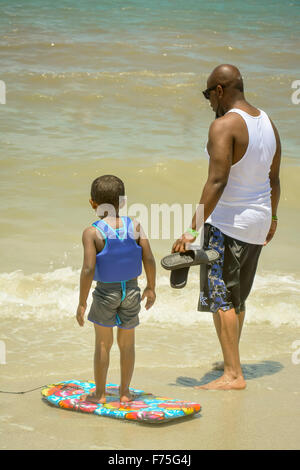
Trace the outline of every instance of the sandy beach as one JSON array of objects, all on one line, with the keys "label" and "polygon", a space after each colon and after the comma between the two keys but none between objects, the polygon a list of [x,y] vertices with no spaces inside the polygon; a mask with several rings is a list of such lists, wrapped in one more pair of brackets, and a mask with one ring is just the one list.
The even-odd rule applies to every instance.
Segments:
[{"label": "sandy beach", "polygon": [[[220,360],[219,349],[211,324],[198,328],[185,328],[183,332],[178,326],[172,329],[172,333],[166,328],[140,326],[137,332],[137,359],[132,386],[153,393],[169,397],[194,401],[202,405],[201,414],[184,420],[160,425],[140,424],[53,408],[43,401],[39,390],[22,395],[1,394],[1,449],[77,449],[94,450],[167,449],[171,450],[256,449],[298,449],[300,415],[299,406],[300,382],[299,365],[293,364],[291,344],[295,335],[290,328],[277,329],[268,325],[247,325],[244,333],[241,357],[247,388],[244,392],[230,391],[225,392],[195,390],[192,386],[204,384],[221,373],[212,369],[213,362]],[[74,319],[53,324],[50,320],[46,330],[40,325],[29,329],[19,322],[13,322],[14,335],[8,342],[10,353],[7,359],[9,363],[1,374],[0,389],[15,391],[27,390],[42,385],[71,379],[92,380],[93,328],[88,325],[80,336]],[[114,345],[111,360],[111,367],[108,380],[112,383],[119,383],[118,352]],[[28,341],[20,343],[17,337],[27,328]],[[258,340],[264,337],[265,344]]]}]

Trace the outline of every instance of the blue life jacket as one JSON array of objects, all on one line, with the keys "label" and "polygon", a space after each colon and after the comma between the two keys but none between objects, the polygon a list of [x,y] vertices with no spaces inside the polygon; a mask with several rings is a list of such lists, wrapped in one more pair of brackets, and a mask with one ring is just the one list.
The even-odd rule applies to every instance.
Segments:
[{"label": "blue life jacket", "polygon": [[133,224],[129,217],[122,217],[123,226],[118,229],[114,229],[103,220],[100,219],[92,224],[101,232],[105,240],[105,245],[102,251],[96,255],[96,262],[94,280],[105,282],[120,282],[130,280],[140,275],[142,271],[142,249],[137,243],[134,237]]}]

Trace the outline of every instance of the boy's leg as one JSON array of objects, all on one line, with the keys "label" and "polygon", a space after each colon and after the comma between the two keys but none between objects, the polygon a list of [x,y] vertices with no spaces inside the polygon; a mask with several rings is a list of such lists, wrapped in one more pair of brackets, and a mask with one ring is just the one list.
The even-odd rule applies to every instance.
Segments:
[{"label": "boy's leg", "polygon": [[129,389],[130,384],[132,377],[134,369],[135,357],[135,328],[130,329],[126,329],[118,328],[118,333],[117,338],[118,344],[120,351],[120,368],[121,372],[120,395],[120,401],[125,402],[131,401],[134,397],[130,394]]},{"label": "boy's leg", "polygon": [[95,333],[95,341],[94,364],[94,375],[96,386],[95,392],[87,396],[85,400],[100,403],[105,403],[105,388],[108,368],[109,366],[109,360],[110,350],[113,343],[113,327],[105,327],[95,324],[94,323]]}]

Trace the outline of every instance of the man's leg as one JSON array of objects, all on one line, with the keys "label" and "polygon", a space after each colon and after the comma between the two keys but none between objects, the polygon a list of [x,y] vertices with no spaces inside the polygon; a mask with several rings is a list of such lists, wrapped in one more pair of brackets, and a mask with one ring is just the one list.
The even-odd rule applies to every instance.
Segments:
[{"label": "man's leg", "polygon": [[240,339],[241,335],[244,322],[245,314],[245,310],[244,310],[240,312],[238,316],[237,314],[238,318],[239,328],[239,332],[238,341],[240,341]]},{"label": "man's leg", "polygon": [[86,400],[99,403],[105,403],[105,388],[108,368],[109,366],[109,360],[110,350],[112,346],[113,342],[113,327],[105,327],[95,324],[94,323],[95,333],[95,341],[94,364],[94,376],[96,385],[96,389],[94,393],[87,395]]},{"label": "man's leg", "polygon": [[126,329],[118,328],[118,334],[117,338],[118,344],[120,351],[120,369],[121,373],[120,394],[120,401],[125,402],[131,401],[134,397],[130,394],[129,389],[130,384],[132,377],[134,369],[135,357],[135,329]]},{"label": "man's leg", "polygon": [[235,309],[224,311],[220,309],[218,312],[213,314],[215,326],[222,350],[224,361],[224,374],[219,378],[203,386],[195,388],[210,389],[219,389],[223,390],[236,389],[242,389],[246,387],[246,383],[243,376],[240,362],[239,351],[239,342],[240,330],[238,316],[235,312]]},{"label": "man's leg", "polygon": [[[241,335],[244,322],[245,314],[245,310],[243,310],[237,315],[238,321],[238,342],[240,342]],[[220,329],[221,331],[220,321],[219,317],[214,314],[213,313],[213,317],[215,326],[219,340],[220,340]],[[224,361],[220,361],[213,364],[213,369],[216,370],[224,370]]]}]

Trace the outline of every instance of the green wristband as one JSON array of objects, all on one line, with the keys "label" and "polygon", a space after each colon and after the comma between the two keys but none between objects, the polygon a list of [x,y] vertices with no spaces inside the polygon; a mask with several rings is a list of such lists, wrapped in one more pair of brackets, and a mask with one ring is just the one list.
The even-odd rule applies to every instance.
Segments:
[{"label": "green wristband", "polygon": [[197,237],[199,234],[199,232],[189,227],[186,231],[187,232],[194,236],[195,237]]},{"label": "green wristband", "polygon": [[278,217],[275,215],[273,215],[272,218],[273,221],[278,221]]}]

